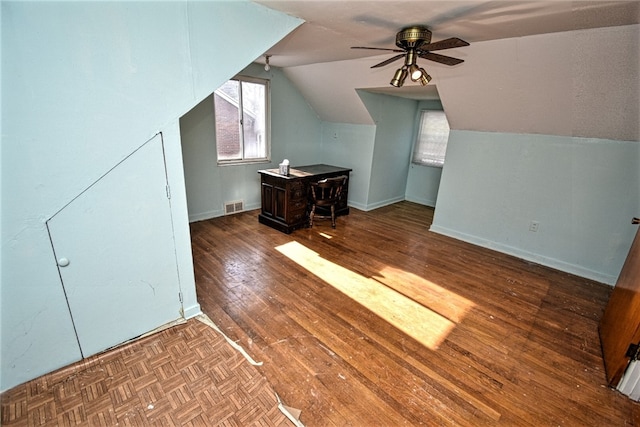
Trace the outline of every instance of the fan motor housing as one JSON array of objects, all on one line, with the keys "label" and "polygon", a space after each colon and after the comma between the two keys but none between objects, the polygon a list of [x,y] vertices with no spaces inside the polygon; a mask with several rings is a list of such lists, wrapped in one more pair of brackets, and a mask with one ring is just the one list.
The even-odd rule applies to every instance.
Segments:
[{"label": "fan motor housing", "polygon": [[427,28],[423,26],[414,26],[401,29],[396,36],[396,45],[401,48],[406,49],[416,49],[425,44],[429,44],[431,40],[432,32]]}]

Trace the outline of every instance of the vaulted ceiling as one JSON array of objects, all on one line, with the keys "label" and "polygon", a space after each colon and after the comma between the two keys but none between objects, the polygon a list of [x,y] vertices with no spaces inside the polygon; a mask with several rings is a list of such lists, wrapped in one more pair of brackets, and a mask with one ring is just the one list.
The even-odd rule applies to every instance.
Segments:
[{"label": "vaulted ceiling", "polygon": [[371,1],[361,0],[254,0],[255,3],[304,19],[305,23],[269,50],[271,63],[280,67],[288,67],[374,56],[375,52],[349,49],[353,46],[394,47],[396,32],[403,27],[420,24],[429,27],[433,33],[433,41],[455,36],[472,43],[484,41],[593,28],[608,27],[640,23],[640,1],[463,1],[411,0],[399,1],[375,0]]},{"label": "vaulted ceiling", "polygon": [[[283,68],[288,77],[297,85],[323,120],[354,123],[373,123],[361,103],[354,89],[363,89],[416,99],[441,98],[454,128],[489,131],[567,135],[621,139],[638,139],[638,60],[640,1],[435,1],[431,0],[375,1],[253,0],[267,7],[304,19],[303,24],[267,51],[272,65]],[[389,86],[389,82],[401,60],[380,68],[369,68],[395,54],[390,52],[351,49],[352,45],[395,48],[395,35],[401,28],[417,24],[429,26],[433,34],[432,42],[456,36],[469,42],[471,46],[437,52],[465,60],[462,64],[451,67],[420,59],[419,63],[435,78],[426,87],[410,82],[400,89]],[[586,118],[601,113],[602,107],[610,108],[609,129],[591,129]],[[622,112],[636,116],[635,121],[619,119]],[[265,63],[263,56],[255,61]]]}]

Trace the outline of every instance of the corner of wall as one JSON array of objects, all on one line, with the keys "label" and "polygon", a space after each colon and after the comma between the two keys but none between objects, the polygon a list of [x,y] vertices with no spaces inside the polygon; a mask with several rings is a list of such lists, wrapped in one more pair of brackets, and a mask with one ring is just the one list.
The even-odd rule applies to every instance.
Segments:
[{"label": "corner of wall", "polygon": [[199,315],[202,314],[201,307],[198,303],[197,303],[188,307],[184,307],[183,310],[183,314],[185,319],[190,319]]}]

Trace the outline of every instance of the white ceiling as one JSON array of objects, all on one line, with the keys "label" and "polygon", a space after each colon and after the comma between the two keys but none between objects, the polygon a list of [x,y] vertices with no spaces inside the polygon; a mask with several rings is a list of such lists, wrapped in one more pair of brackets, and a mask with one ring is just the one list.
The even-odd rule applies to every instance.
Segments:
[{"label": "white ceiling", "polygon": [[[323,121],[360,124],[375,124],[358,94],[357,89],[416,99],[440,99],[453,129],[461,130],[606,138],[616,140],[637,140],[640,130],[637,123],[640,106],[638,83],[640,31],[640,1],[455,1],[416,0],[398,1],[368,0],[252,0],[267,7],[301,18],[305,22],[267,51],[272,65],[282,68],[285,75],[300,91]],[[388,85],[400,61],[375,69],[369,68],[396,53],[371,50],[353,50],[352,46],[395,48],[395,34],[402,28],[415,24],[425,25],[433,31],[433,42],[451,37],[460,37],[471,46],[436,52],[463,59],[464,63],[450,67],[422,59],[417,60],[434,78],[426,87],[409,81],[401,89]],[[255,60],[264,63],[264,56]]]},{"label": "white ceiling", "polygon": [[[640,1],[447,1],[425,0],[389,1],[341,0],[254,0],[254,2],[305,20],[303,24],[265,53],[271,55],[270,63],[278,67],[288,67],[381,55],[381,51],[353,50],[351,46],[366,46],[388,48],[395,48],[395,34],[403,27],[418,24],[429,26],[433,33],[432,41],[453,37],[459,37],[471,43],[483,41],[592,28],[608,27],[640,23]],[[437,53],[455,56],[456,49]],[[257,61],[264,63],[264,58]]]}]

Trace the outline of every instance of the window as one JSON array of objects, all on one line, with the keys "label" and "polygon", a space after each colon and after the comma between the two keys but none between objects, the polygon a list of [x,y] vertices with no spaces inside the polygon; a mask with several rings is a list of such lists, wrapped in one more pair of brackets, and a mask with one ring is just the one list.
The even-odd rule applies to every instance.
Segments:
[{"label": "window", "polygon": [[218,164],[231,164],[257,162],[267,162],[270,158],[268,107],[269,86],[267,80],[239,77],[228,81],[214,92],[214,108]]},{"label": "window", "polygon": [[430,110],[422,110],[421,115],[420,126],[419,131],[414,149],[412,163],[430,166],[442,167],[444,163],[446,150],[449,134],[449,125],[444,111]]}]

